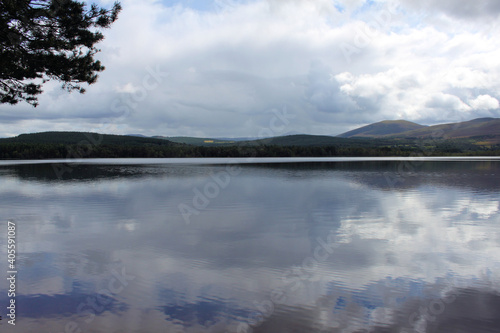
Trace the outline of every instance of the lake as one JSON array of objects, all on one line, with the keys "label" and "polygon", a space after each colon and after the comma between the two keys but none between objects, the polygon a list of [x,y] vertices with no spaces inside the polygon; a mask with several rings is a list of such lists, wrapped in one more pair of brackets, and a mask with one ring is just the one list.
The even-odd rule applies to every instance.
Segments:
[{"label": "lake", "polygon": [[7,250],[8,221],[15,225],[16,255],[16,326],[8,325],[9,281],[4,278],[0,285],[0,301],[3,307],[0,332],[297,332],[500,332],[500,159],[496,158],[326,158],[322,159],[135,159],[60,161],[0,161],[0,201],[2,225],[2,266],[7,277]]}]

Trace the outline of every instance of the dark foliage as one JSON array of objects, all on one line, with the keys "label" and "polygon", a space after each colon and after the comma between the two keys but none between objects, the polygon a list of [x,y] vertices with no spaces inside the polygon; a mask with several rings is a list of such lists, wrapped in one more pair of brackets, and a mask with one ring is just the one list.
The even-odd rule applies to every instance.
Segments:
[{"label": "dark foliage", "polygon": [[261,157],[329,157],[340,156],[349,157],[364,156],[368,157],[389,156],[489,156],[500,156],[500,146],[480,146],[466,140],[425,140],[363,140],[343,139],[337,145],[286,145],[270,144],[250,145],[244,142],[230,146],[197,146],[175,143],[161,139],[114,135],[105,135],[94,133],[70,132],[43,132],[45,133],[24,134],[14,138],[0,139],[0,159],[49,159],[54,158],[61,159],[84,158],[158,158],[181,157],[233,157],[238,158]]},{"label": "dark foliage", "polygon": [[92,84],[96,82],[99,72],[105,70],[100,61],[93,58],[99,50],[95,45],[104,38],[99,29],[111,27],[121,9],[120,3],[115,3],[112,9],[108,10],[92,5],[87,11],[85,3],[71,0],[0,0],[0,103],[16,104],[22,100],[37,106],[37,97],[42,91],[42,84],[50,80],[62,81],[64,90],[71,91],[76,90],[82,93],[86,90],[79,84],[84,83]]}]

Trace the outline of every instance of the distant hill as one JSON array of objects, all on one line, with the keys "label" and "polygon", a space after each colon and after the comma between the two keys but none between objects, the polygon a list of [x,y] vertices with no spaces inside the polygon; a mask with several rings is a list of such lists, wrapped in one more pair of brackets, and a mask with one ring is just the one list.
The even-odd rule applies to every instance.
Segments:
[{"label": "distant hill", "polygon": [[199,146],[211,146],[230,145],[234,145],[236,141],[234,140],[227,140],[211,138],[184,137],[172,137],[154,136],[153,138],[166,140],[177,143],[187,144]]},{"label": "distant hill", "polygon": [[474,139],[480,144],[486,145],[489,144],[500,144],[500,118],[479,118],[472,120],[463,122],[443,124],[430,126],[425,126],[403,120],[395,121],[384,121],[365,126],[342,134],[337,137],[346,138],[384,138],[389,139],[393,138],[418,139],[424,138],[441,139]]},{"label": "distant hill", "polygon": [[388,135],[392,135],[409,131],[419,129],[426,127],[409,121],[403,120],[387,120],[372,124],[353,130],[341,134],[337,136],[343,138],[364,137],[380,137]]},{"label": "distant hill", "polygon": [[223,141],[235,141],[233,142],[248,141],[257,140],[260,138],[256,137],[239,137],[233,138],[217,137],[216,140]]},{"label": "distant hill", "polygon": [[120,146],[163,145],[174,145],[173,142],[166,140],[151,138],[146,138],[134,136],[102,134],[86,132],[42,132],[40,133],[22,134],[16,137],[0,139],[0,143],[23,143],[46,144],[80,144],[86,142],[90,144],[116,145]]},{"label": "distant hill", "polygon": [[456,123],[452,123],[430,126],[393,135],[389,135],[392,137],[417,138],[432,138],[453,139],[474,138],[483,137],[494,143],[500,143],[500,118],[479,118],[473,120]]},{"label": "distant hill", "polygon": [[126,136],[130,136],[139,137],[147,138],[147,136],[140,134],[126,134]]},{"label": "distant hill", "polygon": [[[478,138],[476,134],[498,133],[498,120],[483,119],[454,125],[450,128],[450,124],[437,126],[437,131],[444,126],[443,132],[428,132],[412,133],[412,137],[360,137],[346,138],[317,135],[292,135],[249,141],[219,141],[215,139],[193,138],[177,138],[178,143],[170,141],[165,138],[147,138],[132,136],[74,132],[51,132],[24,134],[12,138],[0,139],[0,159],[8,160],[25,159],[121,158],[236,157],[311,157],[346,156],[409,156],[413,154],[420,154],[424,151],[429,155],[439,156],[448,155],[500,156],[500,144],[494,144],[499,135],[482,136]],[[443,140],[433,140],[422,142],[417,135],[429,135],[434,137],[436,133],[442,134]],[[456,132],[461,135],[465,133],[475,137],[447,140],[447,133],[453,134]]]},{"label": "distant hill", "polygon": [[72,145],[88,142],[93,145],[97,144],[121,146],[173,146],[186,145],[212,147],[243,146],[249,146],[264,145],[308,147],[315,146],[347,146],[390,145],[393,140],[412,140],[424,138],[441,139],[454,139],[467,140],[471,143],[483,146],[500,144],[500,118],[479,118],[469,121],[429,126],[425,126],[404,120],[390,121],[382,121],[347,132],[337,136],[296,134],[255,140],[243,140],[243,138],[227,139],[187,137],[146,137],[139,134],[119,135],[77,132],[47,132],[27,134],[22,134],[16,137],[0,139],[0,143],[54,144],[63,144]]},{"label": "distant hill", "polygon": [[289,146],[324,146],[344,144],[350,144],[356,142],[350,139],[336,137],[332,136],[299,134],[297,135],[292,135],[276,137],[269,138],[244,142],[241,144],[258,145],[266,145]]}]

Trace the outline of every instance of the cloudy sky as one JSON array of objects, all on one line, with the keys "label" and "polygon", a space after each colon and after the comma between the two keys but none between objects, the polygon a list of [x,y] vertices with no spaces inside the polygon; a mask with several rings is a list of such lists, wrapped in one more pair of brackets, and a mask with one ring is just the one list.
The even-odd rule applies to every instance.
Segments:
[{"label": "cloudy sky", "polygon": [[[23,103],[14,106],[0,105],[0,137],[13,136],[21,133],[60,130],[90,131],[119,134],[140,133],[146,135],[231,137],[273,135],[296,133],[336,135],[362,125],[388,119],[404,119],[424,124],[432,124],[466,120],[482,117],[500,117],[500,26],[500,2],[495,0],[276,0],[122,0],[123,11],[110,30],[105,31],[106,39],[99,45],[102,51],[97,55],[106,67],[96,84],[89,87],[84,95],[64,92],[56,81],[46,84],[37,109]],[[109,8],[113,1],[101,0],[98,4]]]}]

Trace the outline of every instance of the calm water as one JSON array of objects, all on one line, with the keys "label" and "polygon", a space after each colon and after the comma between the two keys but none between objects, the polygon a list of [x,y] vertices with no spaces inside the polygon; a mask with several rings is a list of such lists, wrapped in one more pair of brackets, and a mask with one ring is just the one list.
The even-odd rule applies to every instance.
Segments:
[{"label": "calm water", "polygon": [[5,307],[9,302],[6,278],[0,284],[1,332],[409,332],[500,332],[500,159],[410,161],[330,160],[305,163],[272,163],[230,164],[225,160],[177,160],[169,164],[157,164],[165,160],[136,160],[88,161],[82,164],[1,164],[0,169],[0,186],[2,268],[7,272],[7,221],[16,222],[17,246],[16,327],[8,325]]}]

